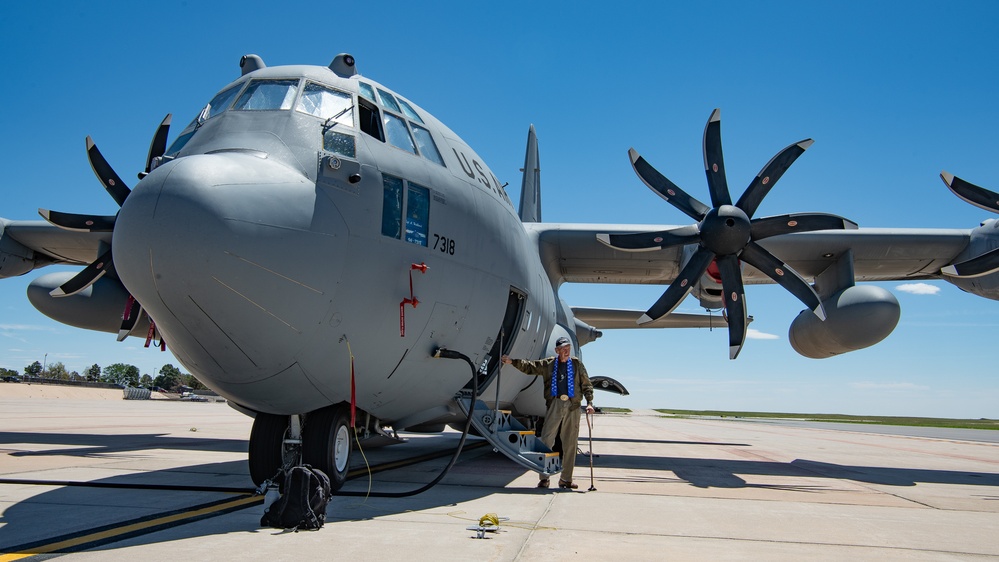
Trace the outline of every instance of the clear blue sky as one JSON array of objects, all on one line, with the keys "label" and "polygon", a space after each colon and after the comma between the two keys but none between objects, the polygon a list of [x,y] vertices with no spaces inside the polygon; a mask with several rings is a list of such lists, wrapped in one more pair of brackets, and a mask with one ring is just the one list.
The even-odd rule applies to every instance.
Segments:
[{"label": "clear blue sky", "polygon": [[[0,116],[0,217],[35,220],[37,207],[112,215],[117,209],[89,170],[83,140],[89,133],[122,176],[131,179],[143,164],[150,137],[165,113],[172,112],[179,127],[188,122],[221,86],[238,76],[239,56],[256,52],[269,64],[327,64],[339,51],[355,54],[360,72],[390,86],[433,113],[475,148],[517,200],[527,129],[533,122],[540,137],[544,220],[558,222],[687,224],[687,218],[654,195],[634,176],[626,156],[631,145],[693,196],[707,200],[701,153],[702,125],[714,107],[722,108],[726,169],[735,196],[778,149],[808,136],[816,140],[767,198],[757,215],[812,211],[840,214],[868,227],[971,228],[990,215],[951,196],[937,176],[943,169],[999,191],[998,33],[999,4],[992,2],[745,2],[613,4],[604,2],[286,3],[266,2],[156,4],[100,2],[6,2],[0,9],[0,47],[5,63]],[[802,306],[776,286],[748,287],[747,300],[755,333],[736,361],[729,361],[725,331],[613,331],[581,351],[591,373],[616,377],[633,392],[630,398],[599,397],[604,405],[999,418],[999,393],[992,336],[999,322],[999,304],[963,293],[945,282],[930,282],[934,294],[913,294],[886,283],[902,304],[902,321],[889,339],[872,348],[821,361],[800,358],[787,343],[787,327]],[[153,374],[173,356],[142,347],[137,337],[118,345],[112,335],[78,330],[52,322],[32,308],[23,294],[29,281],[42,272],[0,282],[0,366],[21,370],[34,360],[61,361],[71,370],[125,361]],[[562,296],[572,305],[647,309],[663,287],[565,286]],[[696,302],[686,301],[678,310],[699,313]]]}]

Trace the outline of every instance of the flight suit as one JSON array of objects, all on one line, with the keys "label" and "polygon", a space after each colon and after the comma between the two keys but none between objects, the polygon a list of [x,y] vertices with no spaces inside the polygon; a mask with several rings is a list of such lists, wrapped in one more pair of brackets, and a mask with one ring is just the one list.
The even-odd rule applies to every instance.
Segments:
[{"label": "flight suit", "polygon": [[[552,378],[555,373],[557,357],[550,357],[534,361],[511,359],[511,365],[526,374],[543,377],[544,383],[544,395],[547,406],[546,414],[540,438],[549,448],[553,447],[557,434],[562,440],[562,481],[571,483],[576,456],[582,398],[586,398],[588,404],[593,403],[593,387],[587,375],[585,367],[577,357],[570,357],[573,364],[574,396],[562,401],[558,396],[552,396]],[[541,480],[546,480],[547,476],[541,475]]]}]

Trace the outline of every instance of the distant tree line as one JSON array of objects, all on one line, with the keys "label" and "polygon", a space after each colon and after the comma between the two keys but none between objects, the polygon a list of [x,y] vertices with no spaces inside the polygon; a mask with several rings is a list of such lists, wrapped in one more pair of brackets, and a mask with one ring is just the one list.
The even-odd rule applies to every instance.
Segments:
[{"label": "distant tree line", "polygon": [[[183,386],[198,390],[207,388],[197,378],[190,374],[183,373],[180,369],[170,364],[163,365],[155,378],[149,374],[140,374],[139,368],[131,364],[117,363],[101,368],[98,364],[94,364],[86,369],[82,375],[76,371],[68,372],[63,362],[54,362],[43,366],[40,362],[36,361],[23,368],[23,374],[27,376],[60,380],[75,381],[101,382],[136,387],[157,387],[170,391],[176,390]],[[0,376],[15,376],[19,374],[16,370],[0,367]]]}]

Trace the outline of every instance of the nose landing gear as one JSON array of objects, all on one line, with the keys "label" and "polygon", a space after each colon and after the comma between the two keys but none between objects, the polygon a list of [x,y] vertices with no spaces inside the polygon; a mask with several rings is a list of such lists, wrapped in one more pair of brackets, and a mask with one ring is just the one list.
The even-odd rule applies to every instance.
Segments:
[{"label": "nose landing gear", "polygon": [[290,416],[258,413],[252,426],[248,453],[250,475],[255,485],[259,486],[265,481],[273,478],[281,469],[303,463],[311,465],[327,474],[330,480],[331,491],[336,491],[343,485],[349,468],[352,434],[349,425],[349,410],[345,404],[337,404],[309,413],[305,418],[305,426],[299,427],[298,416]]}]

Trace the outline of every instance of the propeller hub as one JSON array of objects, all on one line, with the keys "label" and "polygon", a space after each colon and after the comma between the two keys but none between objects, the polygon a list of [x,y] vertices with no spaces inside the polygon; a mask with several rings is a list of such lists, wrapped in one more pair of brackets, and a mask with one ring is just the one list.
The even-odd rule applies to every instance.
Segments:
[{"label": "propeller hub", "polygon": [[702,246],[719,256],[737,254],[751,241],[751,225],[749,217],[738,207],[731,205],[722,205],[709,211],[699,225]]}]

